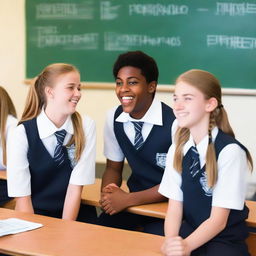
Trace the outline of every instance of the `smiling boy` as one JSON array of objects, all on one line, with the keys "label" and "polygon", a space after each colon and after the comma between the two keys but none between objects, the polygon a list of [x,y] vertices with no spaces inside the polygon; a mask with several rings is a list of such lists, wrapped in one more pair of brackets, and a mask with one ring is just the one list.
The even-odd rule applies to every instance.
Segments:
[{"label": "smiling boy", "polygon": [[[107,159],[106,168],[102,180],[102,190],[100,203],[104,212],[99,216],[99,224],[107,226],[132,230],[142,229],[144,232],[163,235],[163,220],[156,218],[132,214],[124,211],[127,207],[163,201],[165,198],[158,193],[158,188],[161,181],[165,165],[165,160],[166,154],[172,142],[171,128],[174,118],[172,109],[163,103],[154,98],[158,79],[158,70],[157,65],[153,58],[140,51],[135,51],[121,54],[116,61],[113,68],[113,72],[116,83],[116,93],[121,105],[113,109],[108,113],[104,133],[104,153]],[[125,157],[131,168],[132,172],[127,182],[130,192],[128,193],[121,189],[123,167]]]}]

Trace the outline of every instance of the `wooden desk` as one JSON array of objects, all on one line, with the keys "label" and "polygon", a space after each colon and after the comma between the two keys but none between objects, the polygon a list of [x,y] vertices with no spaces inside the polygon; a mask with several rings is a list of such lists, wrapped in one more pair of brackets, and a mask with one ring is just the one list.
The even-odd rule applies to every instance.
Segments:
[{"label": "wooden desk", "polygon": [[78,222],[58,219],[37,215],[19,212],[7,209],[0,209],[0,219],[3,219],[13,217],[35,222],[42,223],[44,226],[38,229],[9,236],[0,237],[0,252],[12,255],[63,256],[82,256],[86,255],[101,256],[124,256],[128,255],[139,256],[154,256],[161,255],[160,250],[161,244],[163,243],[164,237],[138,232],[127,231]]},{"label": "wooden desk", "polygon": [[[160,218],[164,219],[167,211],[168,203],[169,202],[162,202],[160,203],[156,203],[144,205],[134,206],[127,208],[127,211],[133,213],[148,216]],[[84,187],[82,194],[82,203],[92,205],[99,207],[100,192],[101,179],[96,179],[96,180],[95,184],[89,185]],[[249,215],[247,220],[246,221],[249,227],[256,227],[256,201],[252,201],[246,200],[246,204],[250,211],[249,210]],[[128,190],[126,183],[122,185],[122,187],[125,191],[129,191]]]},{"label": "wooden desk", "polygon": [[255,227],[256,229],[256,201],[254,201],[246,200],[246,204],[249,209],[249,215],[247,220],[246,221],[248,226],[253,227]]},{"label": "wooden desk", "polygon": [[6,172],[5,170],[0,170],[0,179],[2,179],[6,180],[7,179]]},{"label": "wooden desk", "polygon": [[[128,212],[134,213],[136,214],[148,216],[160,218],[164,219],[167,211],[168,203],[166,202],[160,202],[162,203],[157,203],[149,204],[145,205],[133,206],[127,209]],[[90,185],[84,186],[82,193],[81,199],[82,203],[99,207],[100,206],[99,201],[100,197],[100,193],[101,179],[97,178],[94,184]],[[246,200],[246,204],[250,211],[249,210],[249,215],[247,220],[246,221],[249,227],[256,227],[256,201],[254,201]],[[6,171],[0,170],[0,179],[6,179]],[[125,191],[129,191],[128,190],[126,183],[123,183],[122,187]]]}]

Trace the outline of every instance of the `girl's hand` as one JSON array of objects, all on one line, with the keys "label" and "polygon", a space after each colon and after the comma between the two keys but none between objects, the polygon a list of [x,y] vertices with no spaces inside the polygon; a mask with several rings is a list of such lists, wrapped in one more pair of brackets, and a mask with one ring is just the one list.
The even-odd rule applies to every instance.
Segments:
[{"label": "girl's hand", "polygon": [[161,248],[162,253],[166,256],[189,256],[191,252],[184,239],[178,236],[174,236],[176,237],[167,237],[164,242]]}]

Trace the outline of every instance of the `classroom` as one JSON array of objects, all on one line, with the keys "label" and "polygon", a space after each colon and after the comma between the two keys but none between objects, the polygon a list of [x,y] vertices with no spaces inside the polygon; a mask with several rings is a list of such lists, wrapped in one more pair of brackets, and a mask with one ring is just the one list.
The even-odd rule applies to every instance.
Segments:
[{"label": "classroom", "polygon": [[[27,51],[26,24],[26,19],[25,8],[26,0],[0,0],[0,32],[1,36],[0,47],[0,60],[1,74],[0,85],[6,89],[12,98],[18,113],[18,117],[21,116],[32,77],[27,77],[28,72],[33,73],[27,70],[27,56],[31,57]],[[245,84],[225,87],[223,91],[223,103],[229,115],[229,119],[236,135],[236,138],[246,146],[250,152],[255,164],[256,162],[256,138],[255,134],[256,128],[256,118],[255,114],[256,104],[256,78],[254,73],[255,80],[248,88]],[[90,76],[87,83],[86,74],[82,93],[82,99],[78,106],[78,111],[82,114],[87,114],[96,122],[97,132],[96,162],[98,166],[104,166],[105,162],[105,158],[103,154],[103,130],[105,119],[106,111],[119,104],[119,102],[114,91],[115,86],[114,77],[112,82],[112,66],[109,66],[109,70],[99,70],[98,77],[100,77],[102,71],[104,79],[100,78],[94,82]],[[168,105],[172,106],[172,99],[171,92],[175,77],[170,77],[170,79],[166,78],[159,83],[156,95],[157,98]],[[255,171],[247,178],[248,183],[247,198],[250,199],[256,195],[256,174]],[[157,15],[156,10],[150,9],[143,9],[139,4],[130,6],[130,11],[131,15],[139,15],[143,12],[152,15]],[[188,11],[184,6],[179,9],[168,9],[169,13],[175,13],[175,15],[186,15]],[[169,38],[167,43],[162,39],[157,39],[178,48],[180,43],[179,38]],[[248,35],[240,27],[241,36],[248,37],[253,37],[256,42],[256,34]],[[247,50],[256,60],[256,47]],[[76,40],[95,40],[94,36],[87,38],[79,38]],[[241,69],[246,70],[246,63],[240,63]],[[245,14],[243,15],[251,16],[255,19],[256,13]],[[101,1],[107,5],[112,1]],[[123,51],[119,49],[114,57]],[[209,38],[209,40],[218,40],[215,38]],[[166,66],[165,74],[169,72]],[[248,1],[253,4],[255,5],[255,1]],[[109,45],[109,52],[113,46]],[[135,37],[128,40],[137,40]],[[205,59],[206,63],[212,60]],[[88,60],[84,59],[85,62],[95,60]],[[232,55],[232,49],[228,52]],[[153,39],[147,38],[148,42]],[[228,69],[222,73],[229,72]],[[246,3],[244,0],[240,2]],[[36,61],[40,62],[40,58]],[[231,73],[228,77],[232,77]],[[110,17],[105,17],[106,20]],[[138,255],[143,255],[138,252]],[[103,80],[107,77],[106,81]]]}]

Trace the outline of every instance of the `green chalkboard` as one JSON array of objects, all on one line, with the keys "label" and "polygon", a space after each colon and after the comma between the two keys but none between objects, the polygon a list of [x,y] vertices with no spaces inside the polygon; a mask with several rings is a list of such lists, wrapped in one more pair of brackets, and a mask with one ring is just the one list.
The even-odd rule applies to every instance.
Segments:
[{"label": "green chalkboard", "polygon": [[116,58],[120,53],[131,50],[142,50],[155,58],[159,66],[160,73],[159,84],[171,84],[180,73],[192,68],[206,69],[216,75],[221,81],[223,86],[227,88],[235,88],[256,89],[256,0],[245,1],[181,0],[160,0],[156,1],[150,0],[67,0],[26,0],[26,74],[28,79],[35,76],[47,65],[54,62],[65,62],[74,64],[80,69],[83,81],[98,82],[113,82],[112,66]]}]

